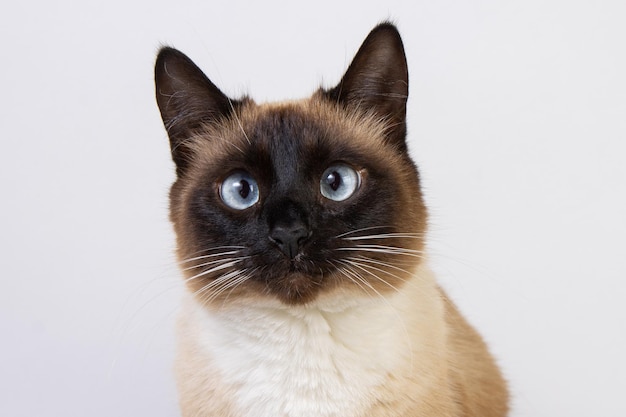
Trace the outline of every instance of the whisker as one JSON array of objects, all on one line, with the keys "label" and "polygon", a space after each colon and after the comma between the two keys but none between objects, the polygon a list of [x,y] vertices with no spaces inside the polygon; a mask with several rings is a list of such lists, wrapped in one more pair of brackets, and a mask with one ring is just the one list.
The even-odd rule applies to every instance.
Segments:
[{"label": "whisker", "polygon": [[400,271],[409,275],[413,275],[411,274],[413,273],[408,270],[401,268],[396,265],[391,264],[367,257],[363,256],[358,256],[353,258],[349,258],[349,259],[353,259],[382,266]]},{"label": "whisker", "polygon": [[219,259],[206,262],[196,265],[189,266],[185,268],[181,269],[184,271],[201,268],[207,266],[217,264],[215,263],[228,262],[236,259],[240,259],[241,258],[233,257],[230,257],[226,258],[221,258]]},{"label": "whisker", "polygon": [[392,226],[373,226],[369,227],[352,230],[339,235],[335,236],[335,238],[341,238],[345,236],[360,232],[376,229],[385,228],[392,228]]},{"label": "whisker", "polygon": [[393,251],[397,251],[407,253],[417,253],[421,254],[424,253],[423,251],[395,246],[382,245],[364,244],[354,245],[355,248],[360,248],[379,249],[383,249]]},{"label": "whisker", "polygon": [[245,273],[242,272],[242,275],[238,278],[233,281],[233,283],[232,287],[230,291],[227,295],[224,301],[224,303],[227,301],[230,295],[234,289],[235,289],[244,282],[250,279],[258,269],[258,268],[259,267],[255,268],[249,272]]},{"label": "whisker", "polygon": [[[387,285],[391,288],[397,292],[399,292],[399,289],[394,286],[386,280],[380,277],[376,274],[367,269],[368,268],[384,272],[386,271],[384,271],[374,267],[369,267],[366,265],[352,261],[345,261],[347,262],[371,276],[375,278],[381,282]],[[402,281],[406,281],[406,280],[396,276],[396,277]],[[394,277],[396,275],[390,274]]]},{"label": "whisker", "polygon": [[334,250],[346,251],[382,253],[397,255],[411,256],[419,259],[423,259],[423,252],[395,247],[372,247],[373,245],[356,245],[353,247],[343,247],[337,248]]},{"label": "whisker", "polygon": [[212,292],[211,299],[213,299],[215,295],[221,293],[223,289],[228,287],[230,280],[240,274],[240,271],[231,271],[219,277],[213,281],[205,285],[194,293],[194,295],[202,295],[203,293]]},{"label": "whisker", "polygon": [[185,284],[193,280],[206,275],[231,267],[237,264],[241,259],[239,258],[234,258],[235,260],[224,263],[197,274],[185,280]]},{"label": "whisker", "polygon": [[200,269],[209,266],[217,264],[223,264],[234,261],[238,260],[240,258],[234,257],[231,257],[227,258],[223,258],[215,260],[192,266],[182,269],[184,271],[189,271],[195,269]]},{"label": "whisker", "polygon": [[243,271],[234,271],[236,273],[228,277],[228,281],[221,285],[219,289],[216,291],[205,300],[205,303],[209,303],[211,302],[220,296],[226,291],[230,289],[229,293],[226,296],[222,304],[222,308],[223,308],[230,295],[237,287],[245,282],[251,278],[253,272],[247,273]]},{"label": "whisker", "polygon": [[[240,251],[237,250],[236,251],[218,252],[218,253],[200,256],[197,256],[190,258],[185,259],[180,261],[179,263],[185,263],[204,258],[205,257],[210,257],[219,256],[223,254],[234,254]],[[194,252],[192,255],[196,255],[205,252],[216,250],[227,249],[245,249],[245,246],[218,246],[220,247],[215,247]]]},{"label": "whisker", "polygon": [[403,282],[407,282],[409,280],[407,279],[399,276],[391,272],[366,263],[360,263],[364,261],[358,258],[347,258],[347,259],[355,264],[367,269],[369,269],[387,274]]},{"label": "whisker", "polygon": [[350,264],[343,261],[336,261],[344,266],[338,267],[338,271],[339,271],[351,281],[361,288],[364,292],[366,294],[371,297],[372,296],[362,284],[364,284],[373,291],[379,296],[384,299],[381,294],[377,292],[373,286],[357,273],[353,271]]},{"label": "whisker", "polygon": [[387,234],[381,234],[361,236],[347,237],[343,238],[344,240],[348,240],[352,241],[357,240],[380,239],[395,238],[406,238],[419,239],[424,237],[424,234],[414,233],[391,233]]},{"label": "whisker", "polygon": [[232,276],[236,275],[236,271],[231,271],[231,272],[224,274],[203,286],[201,288],[194,292],[194,295],[199,295],[203,293],[214,289],[217,287],[219,287],[228,281]]}]

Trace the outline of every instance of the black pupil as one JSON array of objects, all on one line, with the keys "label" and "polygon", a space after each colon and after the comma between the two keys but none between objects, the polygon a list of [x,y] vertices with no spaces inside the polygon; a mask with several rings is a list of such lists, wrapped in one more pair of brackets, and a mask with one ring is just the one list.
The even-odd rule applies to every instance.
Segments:
[{"label": "black pupil", "polygon": [[239,194],[243,199],[247,198],[251,190],[251,188],[249,182],[242,178],[239,182],[238,186],[239,190]]},{"label": "black pupil", "polygon": [[326,179],[327,183],[332,189],[333,191],[337,191],[341,184],[342,183],[340,174],[335,171],[334,171],[328,175]]}]

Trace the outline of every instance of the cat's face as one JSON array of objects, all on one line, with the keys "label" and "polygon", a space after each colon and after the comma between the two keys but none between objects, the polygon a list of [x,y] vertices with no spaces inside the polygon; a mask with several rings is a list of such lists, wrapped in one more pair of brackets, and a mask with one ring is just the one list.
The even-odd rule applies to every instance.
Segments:
[{"label": "cat's face", "polygon": [[178,177],[171,191],[171,217],[177,234],[179,257],[190,289],[206,304],[223,303],[229,299],[271,297],[287,304],[305,304],[326,293],[338,290],[380,295],[404,285],[421,258],[426,215],[422,200],[417,172],[406,151],[404,118],[407,92],[406,65],[400,39],[393,27],[384,24],[371,33],[338,87],[327,91],[321,90],[309,99],[291,103],[259,105],[246,98],[235,102],[227,98],[180,52],[170,49],[161,50],[156,68],[157,98],[169,134]]}]

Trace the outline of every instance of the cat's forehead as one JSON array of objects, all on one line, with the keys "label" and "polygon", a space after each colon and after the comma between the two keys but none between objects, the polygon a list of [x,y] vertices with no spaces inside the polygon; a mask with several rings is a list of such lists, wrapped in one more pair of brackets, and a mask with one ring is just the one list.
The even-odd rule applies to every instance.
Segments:
[{"label": "cat's forehead", "polygon": [[355,155],[365,155],[383,160],[394,159],[384,144],[385,122],[364,114],[352,113],[315,99],[298,101],[257,105],[253,103],[246,104],[235,114],[221,123],[207,126],[205,131],[200,133],[195,141],[194,148],[199,163],[203,165],[208,163],[249,160],[253,164],[271,163],[274,165],[300,163],[305,159],[309,161],[348,158]]}]

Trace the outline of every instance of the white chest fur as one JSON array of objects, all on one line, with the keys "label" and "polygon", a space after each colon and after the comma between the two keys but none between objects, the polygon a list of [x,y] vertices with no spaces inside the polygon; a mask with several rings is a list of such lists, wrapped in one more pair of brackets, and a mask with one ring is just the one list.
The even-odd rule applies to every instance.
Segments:
[{"label": "white chest fur", "polygon": [[[184,337],[195,337],[194,343],[210,360],[206,365],[215,368],[220,378],[220,385],[234,396],[230,400],[244,417],[349,417],[358,416],[378,399],[377,393],[390,374],[420,371],[413,358],[416,341],[414,333],[416,322],[428,323],[430,317],[407,317],[430,309],[416,308],[415,290],[399,292],[386,298],[363,297],[346,305],[346,299],[308,307],[287,307],[277,304],[270,306],[230,306],[215,312],[208,312],[192,300],[185,317],[196,321]],[[421,335],[427,338],[431,336],[427,332]]]}]

